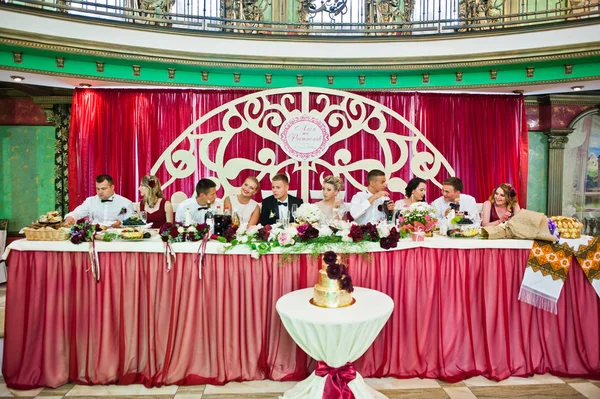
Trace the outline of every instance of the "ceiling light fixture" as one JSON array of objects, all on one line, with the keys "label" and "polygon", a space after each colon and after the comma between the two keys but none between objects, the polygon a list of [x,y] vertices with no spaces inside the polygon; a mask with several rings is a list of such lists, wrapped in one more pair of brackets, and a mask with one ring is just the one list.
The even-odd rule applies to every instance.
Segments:
[{"label": "ceiling light fixture", "polygon": [[26,78],[19,76],[10,76],[11,79],[16,82],[20,82],[24,80]]},{"label": "ceiling light fixture", "polygon": [[90,88],[92,85],[88,83],[80,83],[79,86],[83,88]]},{"label": "ceiling light fixture", "polygon": [[583,86],[574,86],[570,88],[574,91],[580,91],[585,87]]}]

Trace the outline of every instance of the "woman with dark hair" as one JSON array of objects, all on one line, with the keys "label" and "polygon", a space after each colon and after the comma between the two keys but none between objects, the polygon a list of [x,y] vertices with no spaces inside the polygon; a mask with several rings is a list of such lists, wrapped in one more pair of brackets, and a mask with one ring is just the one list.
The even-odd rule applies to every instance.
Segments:
[{"label": "woman with dark hair", "polygon": [[156,176],[152,175],[147,175],[142,178],[139,188],[139,191],[142,197],[137,211],[146,213],[146,219],[147,223],[152,223],[152,228],[159,228],[166,223],[173,223],[174,217],[173,208],[171,202],[166,200],[162,191],[160,182]]},{"label": "woman with dark hair", "polygon": [[395,205],[395,209],[401,209],[409,206],[416,202],[425,202],[426,186],[426,180],[416,177],[409,181],[407,185],[405,190],[405,194],[406,198],[401,200],[396,201]]},{"label": "woman with dark hair", "polygon": [[514,215],[520,211],[518,200],[515,189],[509,183],[503,183],[496,187],[489,200],[484,202],[482,212],[482,226],[497,225],[505,222]]}]

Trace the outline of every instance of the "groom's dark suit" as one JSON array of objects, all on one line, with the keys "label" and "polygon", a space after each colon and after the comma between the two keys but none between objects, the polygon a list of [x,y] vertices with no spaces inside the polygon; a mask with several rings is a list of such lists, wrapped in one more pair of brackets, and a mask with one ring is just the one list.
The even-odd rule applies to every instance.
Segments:
[{"label": "groom's dark suit", "polygon": [[[272,195],[267,197],[263,200],[260,218],[260,223],[264,226],[268,224],[272,225],[272,224],[276,223],[277,219],[280,219],[279,210],[278,200]],[[298,208],[303,202],[303,200],[288,194],[287,199],[283,202],[287,204],[288,212],[292,211],[292,206],[296,204]],[[290,222],[294,222],[294,217],[290,214]]]}]

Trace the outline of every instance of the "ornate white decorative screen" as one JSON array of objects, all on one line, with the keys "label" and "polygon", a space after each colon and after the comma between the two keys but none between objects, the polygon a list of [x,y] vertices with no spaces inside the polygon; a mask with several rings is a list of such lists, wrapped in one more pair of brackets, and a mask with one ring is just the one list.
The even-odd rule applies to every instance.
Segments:
[{"label": "ornate white decorative screen", "polygon": [[[454,170],[440,153],[413,124],[391,109],[357,94],[331,89],[311,87],[295,87],[261,91],[244,96],[223,105],[202,116],[189,126],[163,153],[152,168],[151,173],[155,174],[164,165],[170,177],[163,185],[163,189],[178,179],[186,178],[194,174],[200,162],[204,168],[212,172],[214,180],[223,187],[226,196],[237,191],[238,187],[234,187],[230,182],[242,172],[244,176],[254,174],[259,180],[270,177],[292,167],[292,173],[300,173],[300,185],[298,194],[305,200],[309,199],[310,181],[318,177],[320,181],[328,174],[342,176],[346,183],[362,190],[366,188],[350,174],[354,172],[381,169],[389,177],[396,172],[409,168],[412,175],[429,180],[441,188],[441,183],[435,179],[443,166],[449,175],[454,175]],[[252,133],[267,141],[272,142],[275,149],[279,144],[279,129],[286,119],[306,115],[323,120],[333,132],[330,139],[329,156],[309,161],[300,161],[279,155],[271,148],[261,148],[254,159],[230,157],[236,148],[229,145],[236,135]],[[367,158],[359,151],[351,151],[338,145],[354,135],[370,135],[381,146],[379,159]],[[387,181],[390,192],[403,192],[407,182],[400,177],[393,177]],[[388,130],[388,121],[393,119],[400,122],[407,129],[403,134]],[[219,128],[215,129],[215,117],[219,120]],[[318,173],[317,168],[328,172]],[[392,145],[400,149],[394,151]]]}]

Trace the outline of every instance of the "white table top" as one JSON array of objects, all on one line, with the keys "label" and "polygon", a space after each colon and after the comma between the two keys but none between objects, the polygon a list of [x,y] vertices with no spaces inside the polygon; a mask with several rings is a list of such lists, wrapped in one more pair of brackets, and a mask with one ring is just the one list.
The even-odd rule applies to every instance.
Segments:
[{"label": "white table top", "polygon": [[[421,242],[415,242],[410,238],[400,239],[398,247],[390,250],[401,250],[415,248],[477,249],[532,249],[533,240],[500,239],[492,240],[472,238],[452,238],[435,235],[434,237],[428,238]],[[2,258],[7,259],[11,250],[23,251],[89,252],[89,243],[73,244],[69,241],[32,241],[21,239],[12,242],[5,250]],[[96,248],[98,252],[147,252],[162,253],[165,249],[160,237],[156,236],[150,239],[138,242],[124,241],[116,241],[110,242],[96,241]],[[336,244],[327,249],[342,253],[363,252],[377,252],[388,251],[380,247],[379,243],[367,242],[361,248],[344,243]],[[175,253],[197,253],[199,242],[172,243]],[[208,242],[206,250],[207,254],[224,254],[225,250],[225,244],[214,240]],[[242,255],[251,253],[250,247],[244,245],[239,245],[226,252],[227,254]],[[584,235],[581,239],[561,240],[576,248],[582,243],[587,243],[591,237]],[[273,249],[272,253],[279,254],[286,250],[279,247]]]},{"label": "white table top", "polygon": [[393,300],[386,294],[367,288],[356,287],[352,294],[356,301],[353,305],[341,308],[332,309],[328,308],[323,308],[310,304],[308,300],[312,299],[314,288],[308,288],[290,292],[279,299],[276,304],[276,308],[279,314],[297,321],[303,321],[321,325],[354,324],[363,323],[367,321],[378,319],[390,314],[393,310],[394,306]]}]

